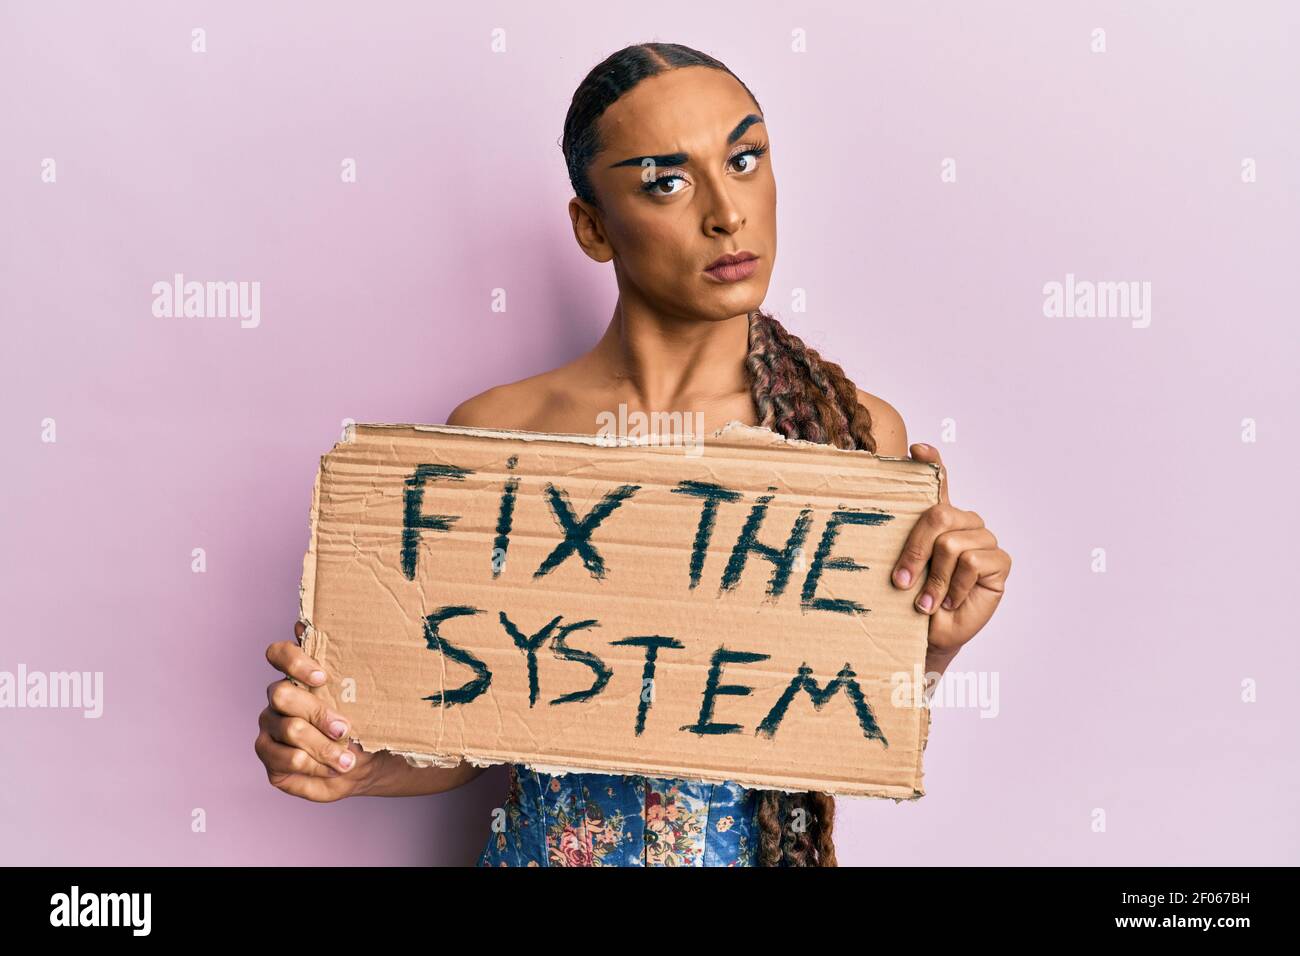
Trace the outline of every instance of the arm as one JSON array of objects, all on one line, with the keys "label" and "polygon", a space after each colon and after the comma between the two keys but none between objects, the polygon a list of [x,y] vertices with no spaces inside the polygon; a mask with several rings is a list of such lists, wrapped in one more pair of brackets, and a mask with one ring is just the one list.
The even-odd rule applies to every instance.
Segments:
[{"label": "arm", "polygon": [[[368,773],[357,782],[356,795],[393,796],[418,796],[449,791],[470,782],[484,772],[485,768],[463,763],[454,768],[414,767],[401,757],[386,751],[376,755],[376,759],[367,765]],[[491,390],[460,403],[447,418],[447,425],[474,427],[500,427],[495,390]]]},{"label": "arm", "polygon": [[[872,421],[872,435],[876,443],[876,453],[881,456],[903,458],[909,457],[910,448],[905,424],[900,414],[894,407],[884,400],[858,389],[858,400],[869,411]],[[950,650],[940,649],[932,643],[928,646],[924,672],[937,674],[941,677],[959,651],[959,647]]]},{"label": "arm", "polygon": [[486,768],[463,763],[453,768],[426,767],[417,769],[401,757],[385,751],[376,755],[377,759],[369,765],[374,768],[365,779],[359,779],[355,796],[383,796],[394,797],[426,795],[445,792],[467,784],[483,773]]},{"label": "arm", "polygon": [[[463,763],[455,768],[413,767],[402,757],[385,750],[368,754],[357,742],[342,743],[350,729],[343,715],[327,708],[322,700],[305,688],[324,684],[328,678],[322,667],[305,653],[297,641],[286,640],[269,645],[266,660],[286,676],[268,686],[268,705],[259,716],[259,733],[254,746],[273,786],[289,794],[315,802],[332,802],[352,796],[411,796],[445,792],[473,780],[486,769]],[[299,621],[295,629],[300,638],[304,626]]]},{"label": "arm", "polygon": [[902,417],[888,403],[859,390],[859,401],[870,411],[878,455],[909,458],[937,465],[940,471],[940,502],[923,513],[908,538],[890,579],[899,588],[910,589],[922,574],[927,577],[915,603],[916,611],[930,617],[925,671],[942,676],[962,647],[982,629],[1000,603],[1012,560],[977,513],[951,506],[947,471],[936,448],[923,444],[909,445]]},{"label": "arm", "polygon": [[[315,802],[331,802],[351,796],[414,796],[446,792],[474,780],[487,769],[464,763],[452,768],[411,766],[404,758],[386,750],[368,754],[356,743],[343,744],[350,729],[342,715],[329,710],[308,688],[325,683],[328,678],[321,666],[306,654],[297,641],[284,640],[267,647],[267,660],[285,676],[268,686],[268,705],[259,716],[259,732],[253,748],[265,767],[271,784],[286,793]],[[485,427],[502,426],[508,406],[500,389],[494,389],[460,404],[449,417],[447,424]],[[303,630],[300,622],[296,628],[299,638]]]}]

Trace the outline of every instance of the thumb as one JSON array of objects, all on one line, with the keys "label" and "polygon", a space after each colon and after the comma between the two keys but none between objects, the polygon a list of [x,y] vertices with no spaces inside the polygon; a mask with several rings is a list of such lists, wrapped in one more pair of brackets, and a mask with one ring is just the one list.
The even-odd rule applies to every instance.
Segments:
[{"label": "thumb", "polygon": [[950,504],[947,472],[938,449],[933,446],[922,443],[915,443],[910,446],[910,452],[912,460],[939,465],[940,482],[939,493],[939,501],[944,504]]}]

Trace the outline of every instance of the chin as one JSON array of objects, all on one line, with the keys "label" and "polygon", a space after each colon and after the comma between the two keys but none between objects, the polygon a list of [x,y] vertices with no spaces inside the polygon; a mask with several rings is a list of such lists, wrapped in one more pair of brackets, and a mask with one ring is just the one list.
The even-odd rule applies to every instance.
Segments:
[{"label": "chin", "polygon": [[754,277],[714,295],[706,311],[722,319],[733,317],[760,308],[765,297],[766,285],[755,281],[759,277]]},{"label": "chin", "polygon": [[760,308],[761,300],[754,302],[745,302],[735,305],[722,305],[715,309],[708,310],[704,317],[707,321],[724,321]]}]

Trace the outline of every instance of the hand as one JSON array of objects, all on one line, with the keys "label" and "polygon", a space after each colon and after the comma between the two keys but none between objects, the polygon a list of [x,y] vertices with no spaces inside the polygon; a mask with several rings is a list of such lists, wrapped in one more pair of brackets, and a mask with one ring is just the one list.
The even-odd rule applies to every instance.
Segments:
[{"label": "hand", "polygon": [[914,585],[928,560],[931,572],[915,603],[918,612],[930,615],[928,656],[946,663],[985,625],[1001,601],[1012,557],[998,546],[996,538],[975,512],[955,508],[949,502],[947,473],[937,449],[925,444],[910,445],[911,459],[940,465],[940,501],[921,514],[906,543],[891,578],[897,588],[906,589]]},{"label": "hand", "polygon": [[[268,685],[268,705],[259,715],[259,733],[255,741],[255,751],[265,766],[272,785],[289,794],[317,802],[330,802],[365,792],[378,755],[364,752],[358,744],[344,745],[348,729],[347,721],[339,714],[328,709],[317,696],[287,678]],[[266,651],[267,660],[279,671],[309,686],[320,686],[328,679],[322,668],[304,652],[297,642],[287,640],[271,644]],[[304,625],[298,621],[294,632],[300,638],[304,632]]]}]

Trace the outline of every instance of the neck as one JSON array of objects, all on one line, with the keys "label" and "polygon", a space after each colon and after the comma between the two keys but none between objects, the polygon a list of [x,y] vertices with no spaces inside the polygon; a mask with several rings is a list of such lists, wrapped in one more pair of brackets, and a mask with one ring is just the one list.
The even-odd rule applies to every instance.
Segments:
[{"label": "neck", "polygon": [[621,390],[625,390],[643,409],[668,410],[687,408],[750,389],[745,360],[748,350],[748,313],[720,320],[679,319],[665,317],[641,308],[627,308],[620,297],[605,333],[591,353]]}]

